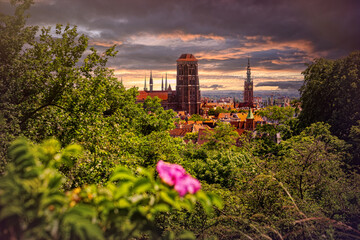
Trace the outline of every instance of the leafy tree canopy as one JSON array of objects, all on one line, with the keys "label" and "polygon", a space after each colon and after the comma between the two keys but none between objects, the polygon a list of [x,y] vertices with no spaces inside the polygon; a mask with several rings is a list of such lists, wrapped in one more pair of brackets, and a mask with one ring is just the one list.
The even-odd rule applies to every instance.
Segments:
[{"label": "leafy tree canopy", "polygon": [[303,72],[304,78],[304,85],[300,88],[302,109],[299,118],[301,123],[306,126],[319,121],[326,122],[331,125],[331,132],[340,138],[351,142],[350,135],[351,128],[355,125],[360,118],[360,103],[359,99],[360,77],[360,52],[356,51],[344,58],[336,60],[317,59]]}]

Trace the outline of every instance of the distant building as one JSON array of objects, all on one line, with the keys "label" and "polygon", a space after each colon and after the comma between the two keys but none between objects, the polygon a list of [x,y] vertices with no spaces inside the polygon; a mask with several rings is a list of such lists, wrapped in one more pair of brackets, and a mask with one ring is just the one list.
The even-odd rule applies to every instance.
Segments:
[{"label": "distant building", "polygon": [[247,74],[247,76],[244,82],[244,101],[239,103],[238,106],[239,108],[243,108],[254,107],[253,88],[253,80],[251,77],[250,59],[248,59]]},{"label": "distant building", "polygon": [[247,77],[244,83],[244,102],[248,107],[252,107],[253,105],[253,81],[251,77],[250,59],[248,59],[247,73]]},{"label": "distant building", "polygon": [[189,114],[200,114],[201,95],[200,90],[199,80],[198,73],[198,62],[196,58],[191,54],[182,54],[177,61],[177,70],[176,87],[176,91],[171,90],[171,85],[167,86],[167,74],[165,80],[165,90],[164,87],[164,83],[162,78],[162,91],[153,91],[153,84],[152,71],[150,74],[150,90],[148,91],[146,87],[146,78],[145,76],[144,90],[139,92],[137,99],[138,102],[143,102],[147,96],[153,97],[158,96],[162,101],[162,105],[164,109],[172,109],[175,111],[183,111]]}]

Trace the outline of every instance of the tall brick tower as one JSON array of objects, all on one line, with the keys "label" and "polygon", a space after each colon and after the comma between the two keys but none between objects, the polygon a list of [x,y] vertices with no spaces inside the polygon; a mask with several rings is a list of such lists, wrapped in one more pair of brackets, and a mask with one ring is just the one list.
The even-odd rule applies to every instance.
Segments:
[{"label": "tall brick tower", "polygon": [[251,77],[251,74],[250,61],[248,57],[247,75],[247,77],[244,83],[244,103],[249,107],[253,107],[253,81]]},{"label": "tall brick tower", "polygon": [[176,82],[177,84],[176,89],[176,93],[178,100],[178,111],[185,111],[190,114],[200,114],[200,105],[201,101],[199,81],[198,72],[198,66],[197,59],[191,54],[182,54],[177,61],[177,77]]}]

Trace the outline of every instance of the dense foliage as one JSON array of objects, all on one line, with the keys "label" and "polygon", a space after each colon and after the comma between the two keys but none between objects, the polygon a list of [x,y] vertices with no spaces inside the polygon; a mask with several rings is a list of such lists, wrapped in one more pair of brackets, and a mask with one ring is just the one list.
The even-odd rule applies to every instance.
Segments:
[{"label": "dense foliage", "polygon": [[[154,178],[152,171],[139,168],[136,175],[121,165],[114,170],[105,186],[88,185],[65,192],[60,189],[65,180],[58,168],[64,165],[69,166],[73,165],[77,156],[81,154],[81,147],[77,145],[69,145],[64,149],[60,149],[60,143],[55,140],[48,140],[39,145],[34,145],[20,138],[11,145],[9,152],[12,162],[7,165],[7,170],[0,182],[0,239],[126,239],[142,236],[146,233],[154,239],[161,238],[154,223],[155,216],[161,212],[168,212],[172,209],[185,209],[190,210],[195,207],[196,201],[200,203],[207,212],[211,212],[213,203],[219,207],[223,206],[220,200],[213,194],[206,194],[200,190],[193,195],[188,194],[180,198],[178,193]],[[178,239],[186,239],[193,238],[193,234],[184,232]],[[164,235],[164,239],[172,239],[171,235]]]},{"label": "dense foliage", "polygon": [[302,110],[299,118],[301,123],[306,126],[319,121],[328,122],[331,126],[331,132],[340,138],[354,145],[353,150],[356,154],[355,155],[354,163],[360,164],[360,157],[359,146],[351,133],[351,129],[357,126],[360,119],[360,103],[359,99],[360,77],[360,51],[355,51],[348,56],[337,60],[317,59],[303,72],[304,78],[304,84],[300,90],[301,94],[301,104]]},{"label": "dense foliage", "polygon": [[[0,135],[1,139],[0,154],[1,167],[0,188],[0,239],[142,239],[146,238],[187,239],[360,239],[360,175],[346,163],[354,153],[354,144],[360,144],[360,121],[355,121],[357,108],[353,89],[358,79],[355,64],[358,54],[350,55],[341,71],[346,76],[335,75],[330,83],[328,77],[339,63],[320,59],[305,71],[305,84],[302,90],[303,113],[300,120],[308,126],[301,130],[292,108],[269,107],[258,113],[275,124],[259,126],[256,134],[244,134],[240,137],[229,124],[221,123],[202,137],[207,143],[200,145],[170,137],[169,130],[174,127],[175,112],[163,109],[158,98],[147,98],[143,104],[136,104],[136,88],[125,89],[106,65],[107,61],[116,54],[115,46],[102,53],[87,47],[87,36],[79,36],[75,27],[57,25],[54,36],[47,27],[35,38],[38,28],[25,26],[24,12],[30,5],[30,0],[14,1],[16,7],[15,16],[0,16]],[[182,197],[171,187],[163,183],[156,172],[155,166],[161,160],[182,165],[186,171],[201,182],[202,191]],[[337,118],[332,106],[341,112],[340,105],[349,100],[353,107],[338,116],[349,116],[341,131],[334,131]],[[350,81],[341,85],[346,98],[336,95],[330,104],[320,97],[335,91],[323,91],[334,84],[339,87],[338,81]],[[281,132],[282,140],[280,144],[274,143],[274,136]],[[186,135],[186,140],[197,140],[197,134]],[[322,109],[317,108],[317,101],[328,104]],[[326,112],[328,117],[317,119],[318,115]],[[349,139],[342,140],[342,133],[348,134]],[[318,71],[320,63],[327,66]],[[223,203],[216,196],[222,196]]]}]

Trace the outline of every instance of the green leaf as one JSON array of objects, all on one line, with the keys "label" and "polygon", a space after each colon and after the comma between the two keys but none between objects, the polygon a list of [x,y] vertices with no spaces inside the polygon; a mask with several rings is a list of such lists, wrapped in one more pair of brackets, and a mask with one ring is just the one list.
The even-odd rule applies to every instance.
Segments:
[{"label": "green leaf", "polygon": [[66,214],[62,222],[62,228],[66,230],[70,228],[70,231],[62,234],[66,235],[70,235],[69,238],[72,239],[83,239],[81,240],[93,239],[100,240],[105,239],[101,230],[97,225],[93,224],[92,224],[90,220],[76,214],[72,213],[70,214]]},{"label": "green leaf", "polygon": [[141,193],[146,192],[152,189],[152,185],[150,180],[147,178],[142,178],[138,179],[135,183],[133,187],[133,192],[137,193]]},{"label": "green leaf", "polygon": [[16,216],[21,216],[23,213],[23,208],[19,206],[15,205],[9,205],[3,208],[2,209],[0,213],[0,218],[1,220],[5,219],[9,217]]},{"label": "green leaf", "polygon": [[133,185],[133,183],[131,182],[124,182],[118,185],[114,191],[114,199],[117,200],[121,197],[127,196],[130,191],[130,189]]},{"label": "green leaf", "polygon": [[223,207],[223,202],[221,198],[221,196],[220,198],[217,194],[211,193],[207,193],[207,194],[211,201],[213,205],[214,205],[220,209],[224,208]]},{"label": "green leaf", "polygon": [[169,212],[170,210],[170,206],[168,204],[162,203],[158,203],[160,204],[157,204],[154,206],[153,207],[151,210],[153,213],[162,212]]},{"label": "green leaf", "polygon": [[54,176],[50,178],[48,185],[48,188],[52,189],[52,188],[56,189],[60,189],[59,188],[61,184],[63,179],[61,175],[54,175]]},{"label": "green leaf", "polygon": [[118,180],[132,181],[136,180],[136,178],[129,169],[126,168],[121,166],[121,167],[116,168],[111,177],[110,176],[110,181],[120,181]]},{"label": "green leaf", "polygon": [[176,206],[175,199],[174,195],[170,194],[167,192],[161,191],[160,194],[161,199],[165,202],[171,205],[171,206],[175,206],[175,204]]},{"label": "green leaf", "polygon": [[83,204],[78,204],[76,205],[68,211],[68,214],[74,214],[85,217],[95,217],[97,213],[96,214],[96,210],[92,206]]}]

